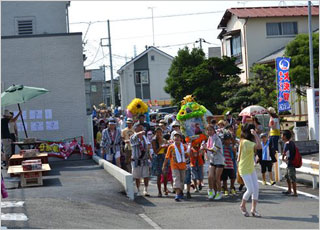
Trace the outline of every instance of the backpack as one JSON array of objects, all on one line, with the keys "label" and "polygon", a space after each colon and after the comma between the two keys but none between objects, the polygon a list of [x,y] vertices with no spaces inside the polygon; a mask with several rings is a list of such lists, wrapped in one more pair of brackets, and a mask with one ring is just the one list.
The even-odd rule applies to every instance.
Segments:
[{"label": "backpack", "polygon": [[292,165],[296,168],[300,168],[302,165],[302,158],[298,148],[295,146],[295,150],[296,150],[294,158],[292,162]]}]

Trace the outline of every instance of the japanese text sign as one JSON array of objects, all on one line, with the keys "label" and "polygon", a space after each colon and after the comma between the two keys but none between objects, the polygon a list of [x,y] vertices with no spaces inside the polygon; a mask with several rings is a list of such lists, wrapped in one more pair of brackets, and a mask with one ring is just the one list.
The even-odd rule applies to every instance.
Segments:
[{"label": "japanese text sign", "polygon": [[287,111],[291,109],[289,101],[290,91],[290,80],[289,76],[290,58],[283,57],[280,57],[276,58],[277,79],[278,89],[278,111],[280,112]]}]

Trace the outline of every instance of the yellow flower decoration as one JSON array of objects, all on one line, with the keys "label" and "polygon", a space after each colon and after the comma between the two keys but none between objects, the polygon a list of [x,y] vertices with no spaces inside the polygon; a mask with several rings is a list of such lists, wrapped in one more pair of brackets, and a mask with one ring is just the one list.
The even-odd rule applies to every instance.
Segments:
[{"label": "yellow flower decoration", "polygon": [[195,100],[193,96],[192,95],[188,95],[183,98],[185,99],[181,101],[181,105],[184,105],[188,103],[189,102],[194,102]]},{"label": "yellow flower decoration", "polygon": [[127,108],[133,115],[138,114],[143,114],[147,112],[148,112],[148,108],[147,104],[142,101],[141,99],[137,98],[136,98],[131,101],[131,102],[127,107]]}]

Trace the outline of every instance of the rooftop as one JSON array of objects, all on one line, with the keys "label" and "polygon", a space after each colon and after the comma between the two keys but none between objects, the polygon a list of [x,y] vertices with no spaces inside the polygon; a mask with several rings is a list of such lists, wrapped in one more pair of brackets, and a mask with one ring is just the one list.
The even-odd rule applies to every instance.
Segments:
[{"label": "rooftop", "polygon": [[[239,18],[254,18],[277,17],[291,17],[304,16],[308,16],[308,7],[306,6],[275,6],[271,7],[249,7],[233,8],[227,9],[222,18],[218,26],[218,29],[224,28],[227,24],[233,14]],[[316,5],[311,7],[311,14],[314,16],[319,15],[319,7],[320,6]]]}]

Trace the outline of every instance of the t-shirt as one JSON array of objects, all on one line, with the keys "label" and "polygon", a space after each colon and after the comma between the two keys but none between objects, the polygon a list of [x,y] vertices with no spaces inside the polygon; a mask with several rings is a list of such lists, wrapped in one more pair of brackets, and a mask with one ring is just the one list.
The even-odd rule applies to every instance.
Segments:
[{"label": "t-shirt", "polygon": [[1,121],[1,139],[8,139],[10,138],[9,125],[8,126],[10,119],[11,118],[2,118]]},{"label": "t-shirt", "polygon": [[239,172],[241,176],[253,173],[255,169],[254,168],[254,148],[256,144],[256,143],[253,142],[248,140],[242,140],[240,144],[241,153],[239,165]]},{"label": "t-shirt", "polygon": [[232,157],[231,158],[230,146],[223,146],[223,147],[224,152],[225,164],[224,168],[227,169],[233,169],[234,167]]},{"label": "t-shirt", "polygon": [[[190,159],[191,167],[196,167],[196,165],[201,166],[205,163],[204,162],[202,156],[204,154],[202,154],[198,151],[193,148],[191,150],[193,154],[193,155],[190,155]],[[198,155],[196,156],[192,156],[194,155]],[[198,164],[197,162],[198,160]]]},{"label": "t-shirt", "polygon": [[[186,168],[186,162],[183,162],[177,163],[177,160],[175,154],[175,144],[171,144],[168,148],[166,155],[166,159],[170,159],[170,163],[172,171],[173,170],[177,169],[180,170],[185,170]],[[186,153],[187,149],[188,148],[184,145],[183,145],[185,153],[185,158],[187,158],[188,154]],[[178,146],[177,147],[179,151],[180,152],[181,152],[180,145]]]},{"label": "t-shirt", "polygon": [[288,158],[288,167],[293,167],[292,162],[295,156],[296,152],[295,145],[293,141],[289,141],[285,143],[284,148],[284,152]]},{"label": "t-shirt", "polygon": [[100,145],[102,138],[102,132],[100,131],[98,131],[96,138],[97,143],[99,143]]},{"label": "t-shirt", "polygon": [[277,118],[270,117],[270,119],[269,126],[271,127],[270,132],[270,136],[280,136],[280,128],[279,119]]}]

